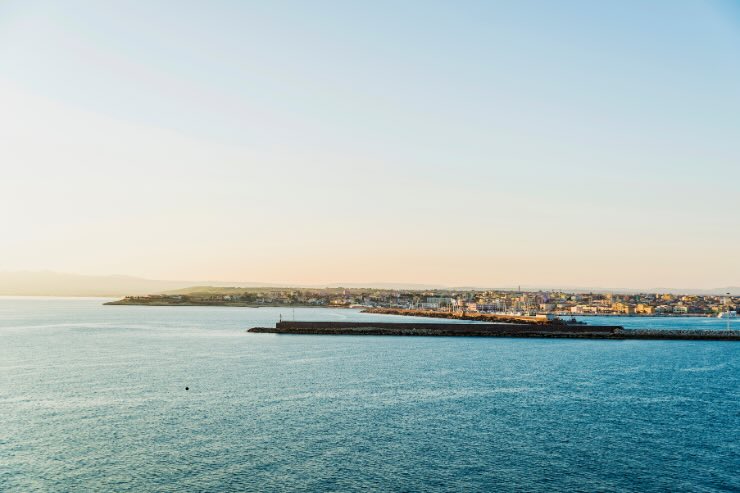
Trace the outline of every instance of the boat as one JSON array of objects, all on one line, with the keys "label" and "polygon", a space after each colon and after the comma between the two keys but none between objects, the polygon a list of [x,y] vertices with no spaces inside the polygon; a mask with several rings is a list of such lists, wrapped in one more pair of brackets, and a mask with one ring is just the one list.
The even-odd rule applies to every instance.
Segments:
[{"label": "boat", "polygon": [[717,318],[722,318],[733,319],[737,317],[737,312],[735,311],[726,311],[724,312],[720,312],[717,316]]}]

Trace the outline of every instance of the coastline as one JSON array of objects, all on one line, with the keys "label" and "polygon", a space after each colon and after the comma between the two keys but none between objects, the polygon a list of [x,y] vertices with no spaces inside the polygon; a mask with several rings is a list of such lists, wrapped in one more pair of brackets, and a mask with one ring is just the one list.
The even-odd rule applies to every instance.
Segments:
[{"label": "coastline", "polygon": [[363,313],[420,317],[475,321],[544,325],[565,325],[565,322],[560,319],[556,319],[544,317],[514,315],[490,313],[464,312],[444,312],[428,310],[407,309],[393,308],[367,308],[362,310]]},{"label": "coastline", "polygon": [[[365,313],[383,314],[478,321],[494,321],[532,323],[552,323],[555,317],[576,317],[655,318],[678,319],[711,319],[717,316],[712,314],[685,314],[663,313],[641,314],[607,313],[571,313],[555,312],[543,314],[539,316],[516,315],[482,312],[447,312],[428,310],[359,306],[349,304],[345,305],[290,304],[282,303],[253,303],[237,301],[183,301],[179,302],[171,301],[136,299],[135,301],[124,298],[105,302],[103,305],[118,306],[197,307],[201,306],[256,308],[264,307],[283,308],[321,308],[344,309],[360,309]],[[110,299],[110,297],[85,297],[87,298]]]},{"label": "coastline", "polygon": [[[515,321],[529,323],[543,323],[552,322],[541,317],[520,315],[511,315],[499,313],[463,312],[444,312],[428,310],[403,309],[399,308],[379,308],[367,308],[362,311],[366,313],[389,314],[408,316],[422,316],[427,317],[466,320]],[[602,313],[595,314],[587,313],[573,313],[553,312],[545,314],[552,317],[612,317],[619,318],[623,317],[636,318],[716,318],[716,316],[708,314],[671,314],[667,313],[651,314],[636,314]]]}]

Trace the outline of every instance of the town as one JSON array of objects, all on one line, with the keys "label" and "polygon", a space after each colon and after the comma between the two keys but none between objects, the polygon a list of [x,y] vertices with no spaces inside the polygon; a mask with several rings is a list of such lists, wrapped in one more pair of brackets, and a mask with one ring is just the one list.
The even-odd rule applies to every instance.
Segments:
[{"label": "town", "polygon": [[152,305],[245,306],[249,307],[272,306],[365,308],[389,308],[446,312],[481,313],[497,313],[517,315],[529,315],[542,314],[562,316],[590,315],[669,316],[718,316],[734,314],[740,302],[740,296],[716,295],[682,295],[667,293],[644,293],[634,294],[565,292],[561,291],[483,290],[403,290],[360,288],[237,288],[196,287],[169,293],[144,296],[130,296],[107,304]]}]

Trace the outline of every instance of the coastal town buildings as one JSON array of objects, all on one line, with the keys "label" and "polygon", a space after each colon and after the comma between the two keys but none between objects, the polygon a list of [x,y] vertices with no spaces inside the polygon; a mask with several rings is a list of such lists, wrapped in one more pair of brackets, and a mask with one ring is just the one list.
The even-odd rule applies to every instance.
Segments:
[{"label": "coastal town buildings", "polygon": [[329,288],[319,289],[297,288],[236,288],[194,288],[174,293],[124,298],[123,303],[141,304],[183,305],[187,304],[241,306],[315,306],[396,308],[451,312],[573,315],[672,316],[716,316],[727,311],[736,311],[740,303],[740,296],[702,295],[677,295],[669,293],[592,293],[556,291],[482,290],[400,290],[365,288]]}]

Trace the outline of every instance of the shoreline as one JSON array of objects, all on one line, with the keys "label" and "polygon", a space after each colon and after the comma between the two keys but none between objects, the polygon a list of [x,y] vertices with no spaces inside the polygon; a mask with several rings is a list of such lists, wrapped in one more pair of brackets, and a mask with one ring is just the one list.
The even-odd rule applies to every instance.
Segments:
[{"label": "shoreline", "polygon": [[556,318],[520,315],[514,315],[490,313],[467,312],[443,312],[426,310],[388,308],[368,308],[362,310],[362,313],[408,316],[419,317],[474,321],[494,322],[501,323],[514,323],[536,325],[553,325],[558,326],[567,324],[564,320]]},{"label": "shoreline", "polygon": [[530,323],[551,323],[555,320],[560,320],[563,324],[568,322],[564,318],[574,317],[618,317],[641,318],[707,318],[712,319],[717,317],[713,315],[705,314],[615,314],[607,313],[595,314],[547,313],[546,315],[552,317],[565,317],[563,318],[548,319],[543,316],[539,317],[524,315],[511,315],[499,313],[465,312],[443,312],[439,311],[395,308],[378,308],[363,308],[362,313],[390,314],[394,315],[465,320],[477,320],[506,321]]},{"label": "shoreline", "polygon": [[[442,318],[466,320],[481,320],[512,321],[528,323],[546,323],[554,321],[543,316],[538,317],[526,315],[512,315],[499,313],[477,312],[467,312],[463,314],[456,312],[443,312],[427,310],[343,305],[286,304],[273,304],[234,302],[183,302],[177,303],[171,302],[153,301],[149,302],[139,301],[134,302],[123,299],[115,299],[102,304],[112,306],[153,306],[186,307],[190,306],[252,308],[266,307],[275,308],[314,308],[337,309],[358,309],[365,313],[370,313],[409,316],[418,316],[430,318]],[[675,314],[669,313],[637,314],[603,313],[594,314],[588,313],[547,313],[546,316],[559,317],[565,322],[564,318],[577,317],[608,317],[643,318],[688,318],[711,319],[718,318],[713,314]],[[110,297],[83,297],[90,299],[110,299]],[[64,298],[82,298],[80,297],[60,297]],[[52,296],[47,298],[61,298]]]}]

